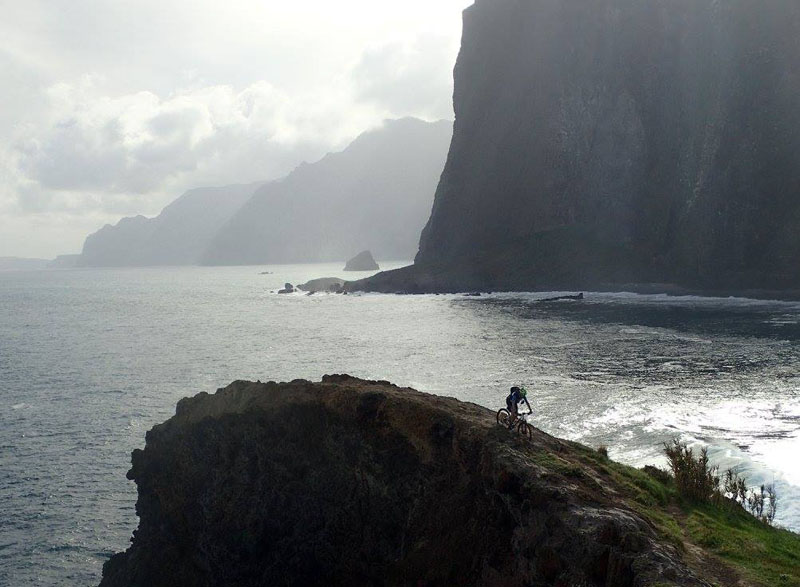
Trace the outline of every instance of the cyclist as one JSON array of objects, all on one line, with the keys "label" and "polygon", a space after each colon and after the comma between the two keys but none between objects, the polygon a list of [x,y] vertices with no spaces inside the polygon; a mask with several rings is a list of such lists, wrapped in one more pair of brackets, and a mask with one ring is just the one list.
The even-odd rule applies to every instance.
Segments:
[{"label": "cyclist", "polygon": [[528,409],[528,414],[532,413],[531,407],[527,399],[527,391],[524,386],[512,386],[509,394],[506,399],[507,408],[511,416],[508,428],[512,429],[519,416],[519,404],[524,402]]}]

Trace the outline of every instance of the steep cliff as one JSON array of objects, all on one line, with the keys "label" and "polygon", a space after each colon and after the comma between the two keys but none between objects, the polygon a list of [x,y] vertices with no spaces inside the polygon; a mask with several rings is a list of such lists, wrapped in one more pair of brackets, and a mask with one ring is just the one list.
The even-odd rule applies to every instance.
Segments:
[{"label": "steep cliff", "polygon": [[209,243],[222,225],[240,208],[261,184],[257,183],[218,187],[201,188],[190,190],[164,208],[156,218],[140,216],[123,218],[115,225],[107,225],[87,238],[77,264],[91,267],[173,265],[186,265],[197,264]]},{"label": "steep cliff", "polygon": [[587,447],[555,439],[535,429],[530,440],[495,424],[495,413],[475,405],[345,376],[326,376],[320,384],[301,380],[283,384],[236,382],[212,395],[203,393],[179,402],[175,417],[149,431],[145,450],[134,450],[129,477],[138,484],[137,512],[141,521],[127,552],[115,555],[104,567],[102,586],[365,585],[707,585],[709,580],[724,585],[754,585],[681,534],[667,500],[667,488],[646,473],[618,465]]},{"label": "steep cliff", "polygon": [[429,216],[434,194],[444,163],[452,134],[452,123],[447,121],[431,123],[410,119],[387,121],[383,127],[363,134],[341,152],[330,154],[318,162],[302,165],[284,179],[264,185],[218,233],[204,255],[205,264],[216,265],[344,261],[360,250],[368,248],[380,259],[411,259],[416,252],[420,232]]},{"label": "steep cliff", "polygon": [[672,283],[699,289],[800,288],[800,100],[800,4],[794,0],[585,0],[481,0],[465,11],[463,41],[455,72],[455,124],[453,141],[429,221],[423,233],[415,269],[376,279],[366,289],[415,289],[409,283],[424,290],[461,289],[588,288],[627,283]]}]

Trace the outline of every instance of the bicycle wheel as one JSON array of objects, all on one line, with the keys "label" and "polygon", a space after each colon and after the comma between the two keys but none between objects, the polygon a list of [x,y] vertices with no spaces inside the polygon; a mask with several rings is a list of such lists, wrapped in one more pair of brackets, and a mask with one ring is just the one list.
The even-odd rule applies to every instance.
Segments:
[{"label": "bicycle wheel", "polygon": [[517,430],[520,435],[529,440],[532,440],[532,426],[522,420],[517,426]]},{"label": "bicycle wheel", "polygon": [[510,414],[508,410],[504,408],[497,411],[497,423],[502,426],[507,427],[510,421]]}]

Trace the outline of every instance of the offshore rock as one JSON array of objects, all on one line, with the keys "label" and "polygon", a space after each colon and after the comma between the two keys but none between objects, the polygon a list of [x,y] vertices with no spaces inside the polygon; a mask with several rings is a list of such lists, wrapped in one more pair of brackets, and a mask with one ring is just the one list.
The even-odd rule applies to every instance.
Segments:
[{"label": "offshore rock", "polygon": [[360,253],[346,262],[346,265],[343,271],[370,271],[379,270],[380,268],[369,250],[365,250]]},{"label": "offshore rock", "polygon": [[[560,441],[535,429],[532,443],[497,426],[493,412],[475,405],[399,388],[386,382],[364,381],[344,376],[325,376],[320,384],[301,380],[281,384],[238,381],[212,395],[204,393],[179,401],[175,416],[148,432],[145,450],[134,450],[129,478],[137,482],[139,527],[127,552],[113,556],[104,566],[101,587],[159,586],[324,585],[615,585],[708,585],[689,571],[677,549],[659,537],[652,525],[614,495],[611,479],[596,481],[593,470],[577,475],[569,460],[586,447]],[[566,475],[554,473],[541,463],[564,463]]]},{"label": "offshore rock", "polygon": [[661,284],[714,292],[800,289],[800,116],[800,4],[795,0],[593,0],[572,3],[561,0],[480,0],[465,11],[462,47],[455,69],[455,127],[450,151],[413,269],[369,280],[359,287],[386,291],[563,290],[637,288],[635,284]]}]

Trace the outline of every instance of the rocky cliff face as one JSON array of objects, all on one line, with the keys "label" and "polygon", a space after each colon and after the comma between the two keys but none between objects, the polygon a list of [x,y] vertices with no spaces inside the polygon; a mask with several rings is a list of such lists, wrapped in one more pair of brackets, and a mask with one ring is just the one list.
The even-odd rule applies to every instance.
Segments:
[{"label": "rocky cliff face", "polygon": [[416,282],[423,289],[585,288],[633,282],[667,282],[704,289],[800,288],[800,116],[800,4],[794,0],[645,0],[480,0],[464,14],[463,43],[455,71],[455,129],[450,153],[421,242],[415,271],[375,282],[374,289],[402,289],[402,283]]},{"label": "rocky cliff face", "polygon": [[342,152],[330,154],[318,162],[302,165],[282,180],[264,185],[215,236],[204,256],[204,264],[221,265],[344,261],[360,250],[368,248],[382,260],[412,259],[416,251],[420,232],[427,220],[452,135],[452,123],[447,121],[431,123],[409,118],[385,122],[381,128],[362,134]]},{"label": "rocky cliff face", "polygon": [[175,417],[148,432],[146,449],[134,451],[129,477],[137,482],[139,527],[127,552],[115,556],[105,565],[102,586],[380,585],[703,585],[674,546],[665,541],[654,522],[629,505],[624,496],[634,486],[621,484],[594,451],[536,432],[530,441],[496,425],[494,413],[475,405],[345,376],[328,376],[320,384],[301,380],[283,384],[236,382],[212,396],[204,393],[179,403]]}]

